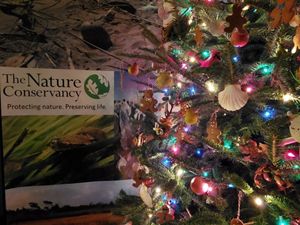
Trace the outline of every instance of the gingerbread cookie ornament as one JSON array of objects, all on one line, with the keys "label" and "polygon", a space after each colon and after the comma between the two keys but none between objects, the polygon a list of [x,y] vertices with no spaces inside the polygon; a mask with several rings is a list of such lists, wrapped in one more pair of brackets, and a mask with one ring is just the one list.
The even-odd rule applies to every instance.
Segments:
[{"label": "gingerbread cookie ornament", "polygon": [[146,90],[144,93],[144,95],[140,102],[140,110],[143,112],[149,111],[150,112],[156,112],[157,110],[156,105],[158,101],[155,99],[154,99],[153,95],[153,91],[151,90]]},{"label": "gingerbread cookie ornament", "polygon": [[232,15],[231,15],[226,18],[226,20],[229,24],[229,27],[226,27],[224,30],[225,32],[230,33],[236,28],[237,28],[239,32],[246,32],[245,28],[244,30],[244,25],[247,21],[247,19],[241,15],[242,11],[242,6],[239,4],[234,4],[233,6],[233,10]]},{"label": "gingerbread cookie ornament", "polygon": [[296,0],[277,0],[277,5],[272,11],[270,14],[270,16],[272,20],[270,25],[273,29],[277,28],[282,24],[288,24],[291,20],[295,14],[295,8]]}]

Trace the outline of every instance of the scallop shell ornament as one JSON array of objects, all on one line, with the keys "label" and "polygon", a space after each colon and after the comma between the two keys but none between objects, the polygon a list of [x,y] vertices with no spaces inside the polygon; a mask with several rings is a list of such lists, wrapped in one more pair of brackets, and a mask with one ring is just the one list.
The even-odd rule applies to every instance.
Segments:
[{"label": "scallop shell ornament", "polygon": [[294,115],[290,112],[288,112],[288,115],[290,118],[291,123],[289,128],[290,130],[291,137],[295,139],[296,141],[300,143],[300,115]]},{"label": "scallop shell ornament", "polygon": [[222,108],[223,108],[229,111],[236,111],[240,109],[245,106],[249,98],[248,94],[247,93],[242,91],[241,88],[242,87],[238,84],[230,84],[225,86],[225,89],[218,94],[218,101]]}]

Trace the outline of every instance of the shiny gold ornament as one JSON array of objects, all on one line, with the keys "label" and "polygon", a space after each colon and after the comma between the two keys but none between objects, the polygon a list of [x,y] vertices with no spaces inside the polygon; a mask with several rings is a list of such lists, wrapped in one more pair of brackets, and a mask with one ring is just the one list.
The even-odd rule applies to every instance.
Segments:
[{"label": "shiny gold ornament", "polygon": [[186,110],[186,111],[184,115],[184,119],[185,123],[189,125],[193,125],[197,123],[198,121],[198,115],[193,109],[190,109]]},{"label": "shiny gold ornament", "polygon": [[160,72],[157,77],[156,81],[157,87],[161,89],[171,87],[173,84],[173,79],[171,73],[167,72]]}]

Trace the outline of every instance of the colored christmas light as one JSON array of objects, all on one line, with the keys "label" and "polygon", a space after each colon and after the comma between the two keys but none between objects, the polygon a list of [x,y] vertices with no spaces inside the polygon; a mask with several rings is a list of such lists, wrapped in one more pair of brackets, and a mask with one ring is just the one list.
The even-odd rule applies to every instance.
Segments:
[{"label": "colored christmas light", "polygon": [[185,16],[190,16],[192,13],[192,7],[188,7],[190,8],[182,8],[180,11],[180,15]]},{"label": "colored christmas light", "polygon": [[233,62],[236,63],[240,61],[240,57],[236,55],[237,56],[233,56],[232,59]]},{"label": "colored christmas light", "polygon": [[295,170],[300,169],[300,166],[299,165],[295,165],[294,164],[293,169],[297,169]]},{"label": "colored christmas light", "polygon": [[276,115],[276,110],[272,107],[270,106],[266,106],[261,112],[260,114],[262,118],[266,121],[268,121],[274,119]]},{"label": "colored christmas light", "polygon": [[202,158],[204,153],[204,150],[201,148],[197,148],[194,153],[194,156],[198,158]]},{"label": "colored christmas light", "polygon": [[290,220],[289,219],[285,219],[281,216],[280,215],[276,221],[276,225],[290,225]]},{"label": "colored christmas light", "polygon": [[209,176],[209,172],[207,171],[203,171],[205,172],[202,172],[203,177],[207,177],[206,178]]},{"label": "colored christmas light", "polygon": [[189,91],[191,95],[195,95],[196,94],[196,90],[195,87],[191,87],[190,86]]},{"label": "colored christmas light", "polygon": [[165,167],[170,168],[172,165],[172,160],[168,157],[164,157],[161,161],[161,162]]},{"label": "colored christmas light", "polygon": [[256,71],[260,71],[258,72],[260,73],[264,76],[272,74],[274,70],[275,66],[274,64],[263,64],[259,65],[256,69]]},{"label": "colored christmas light", "polygon": [[299,158],[299,152],[296,150],[291,149],[287,150],[284,154],[284,159],[287,160],[295,160]]},{"label": "colored christmas light", "polygon": [[204,60],[209,58],[211,54],[211,51],[209,50],[205,50],[201,52],[201,58]]},{"label": "colored christmas light", "polygon": [[235,188],[235,185],[233,184],[228,184],[228,188]]},{"label": "colored christmas light", "polygon": [[224,139],[224,148],[226,148],[228,150],[232,150],[233,146],[233,142],[232,141],[228,139]]},{"label": "colored christmas light", "polygon": [[182,69],[186,70],[188,67],[189,66],[185,63],[182,63],[181,65],[181,69]]}]

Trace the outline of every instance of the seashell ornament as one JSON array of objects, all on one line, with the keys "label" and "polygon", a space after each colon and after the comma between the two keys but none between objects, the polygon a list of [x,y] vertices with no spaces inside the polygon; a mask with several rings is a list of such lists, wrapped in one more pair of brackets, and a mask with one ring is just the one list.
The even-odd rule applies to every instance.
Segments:
[{"label": "seashell ornament", "polygon": [[295,139],[296,141],[300,143],[300,115],[294,115],[290,112],[287,113],[287,114],[290,119],[290,121],[291,123],[289,128],[290,130],[291,137]]},{"label": "seashell ornament", "polygon": [[230,84],[225,86],[225,89],[218,94],[218,101],[222,108],[223,108],[229,111],[236,111],[240,109],[245,106],[249,98],[248,94],[247,93],[242,91],[241,88],[242,87],[238,84]]}]

